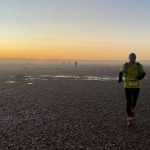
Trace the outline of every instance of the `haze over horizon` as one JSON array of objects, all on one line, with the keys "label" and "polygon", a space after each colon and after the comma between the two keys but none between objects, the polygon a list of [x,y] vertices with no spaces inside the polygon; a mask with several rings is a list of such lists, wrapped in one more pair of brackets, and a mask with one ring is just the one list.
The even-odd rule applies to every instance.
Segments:
[{"label": "haze over horizon", "polygon": [[139,60],[150,60],[150,45],[149,41],[150,37],[150,9],[150,1],[146,0],[141,1],[137,0],[129,1],[131,0],[121,1],[115,0],[111,1],[99,0],[75,0],[57,0],[53,1],[45,0],[25,0],[27,1],[19,0],[6,0],[1,2],[0,7],[0,25],[1,23],[0,32],[0,58],[21,58],[44,59],[73,59],[96,60],[123,60],[127,59],[130,52],[136,52]]}]

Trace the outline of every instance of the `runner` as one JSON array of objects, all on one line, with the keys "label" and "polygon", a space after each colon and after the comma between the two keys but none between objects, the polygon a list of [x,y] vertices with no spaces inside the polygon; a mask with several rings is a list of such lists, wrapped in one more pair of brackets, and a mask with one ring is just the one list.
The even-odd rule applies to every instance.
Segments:
[{"label": "runner", "polygon": [[146,73],[145,72],[142,64],[138,62],[136,62],[136,55],[135,53],[131,53],[129,56],[129,62],[122,65],[121,70],[119,74],[119,78],[118,82],[120,83],[123,82],[123,76],[125,73],[125,81],[124,85],[126,98],[127,100],[127,104],[126,108],[128,117],[127,118],[127,124],[128,126],[132,125],[133,117],[134,119],[135,110],[139,93],[140,91],[141,86],[140,81],[141,80],[145,77]]}]

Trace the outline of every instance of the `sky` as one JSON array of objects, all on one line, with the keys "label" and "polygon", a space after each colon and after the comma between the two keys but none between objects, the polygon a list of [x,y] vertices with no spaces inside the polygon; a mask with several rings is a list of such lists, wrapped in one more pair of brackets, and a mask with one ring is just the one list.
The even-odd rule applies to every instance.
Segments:
[{"label": "sky", "polygon": [[138,59],[143,59],[145,60],[150,59],[150,0],[0,0],[0,58],[26,58],[49,59],[81,59],[104,60],[118,60],[127,59],[130,52],[134,52],[138,55]]}]

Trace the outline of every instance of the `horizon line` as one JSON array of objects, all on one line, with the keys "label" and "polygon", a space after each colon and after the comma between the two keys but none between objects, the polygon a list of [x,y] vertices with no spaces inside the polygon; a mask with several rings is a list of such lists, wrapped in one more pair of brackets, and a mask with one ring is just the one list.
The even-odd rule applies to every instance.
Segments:
[{"label": "horizon line", "polygon": [[[33,58],[19,58],[15,57],[17,58],[5,57],[0,57],[0,60],[30,60],[45,61],[76,61],[74,60],[79,61],[126,61],[129,59],[82,59],[68,58],[52,58],[54,59],[51,58],[47,59]],[[136,60],[143,61],[150,61],[150,59],[138,59]]]}]

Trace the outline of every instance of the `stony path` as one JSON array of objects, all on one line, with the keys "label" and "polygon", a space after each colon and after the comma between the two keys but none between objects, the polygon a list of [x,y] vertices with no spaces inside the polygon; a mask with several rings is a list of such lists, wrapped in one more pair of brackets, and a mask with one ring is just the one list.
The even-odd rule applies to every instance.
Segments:
[{"label": "stony path", "polygon": [[150,149],[150,103],[149,98],[150,94],[147,89],[149,85],[150,80],[145,80],[145,86],[142,90],[138,105],[137,116],[133,127],[127,128],[126,123],[125,105],[124,92],[122,86],[117,84],[116,81],[98,82],[100,81],[85,81],[63,80],[50,80],[48,81],[39,81],[32,85],[20,85],[16,86],[12,84],[10,88],[1,87],[0,98],[0,150],[146,150]]}]

